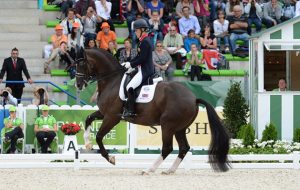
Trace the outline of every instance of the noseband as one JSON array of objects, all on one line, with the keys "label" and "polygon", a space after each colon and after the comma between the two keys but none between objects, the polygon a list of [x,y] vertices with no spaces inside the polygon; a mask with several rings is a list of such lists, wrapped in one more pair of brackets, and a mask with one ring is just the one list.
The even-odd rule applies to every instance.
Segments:
[{"label": "noseband", "polygon": [[[83,82],[86,87],[88,83],[89,79],[90,80],[87,76],[86,78],[86,74],[77,72],[77,68],[76,71],[75,77],[82,78],[83,78]],[[80,58],[75,60],[76,68],[80,63],[82,60],[83,62],[82,64],[84,67],[87,67],[87,63],[86,65],[87,60],[84,58]],[[86,69],[88,68],[84,68]]]}]

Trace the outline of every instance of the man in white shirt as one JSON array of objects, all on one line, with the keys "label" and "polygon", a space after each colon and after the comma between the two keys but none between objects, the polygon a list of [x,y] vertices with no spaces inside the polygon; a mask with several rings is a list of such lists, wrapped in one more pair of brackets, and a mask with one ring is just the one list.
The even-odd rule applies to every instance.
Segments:
[{"label": "man in white shirt", "polygon": [[179,18],[179,26],[180,34],[182,34],[184,38],[185,37],[188,35],[188,31],[191,29],[193,29],[194,30],[196,34],[200,34],[201,29],[198,21],[197,17],[194,16],[190,14],[190,8],[186,6],[182,8],[183,16],[180,20]]}]

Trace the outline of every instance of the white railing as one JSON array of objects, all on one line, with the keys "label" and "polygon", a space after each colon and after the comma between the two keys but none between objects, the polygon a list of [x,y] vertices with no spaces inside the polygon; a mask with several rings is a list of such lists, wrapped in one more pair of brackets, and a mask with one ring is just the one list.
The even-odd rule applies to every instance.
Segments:
[{"label": "white railing", "polygon": [[[100,154],[82,154],[78,153],[78,155],[66,154],[4,154],[0,155],[0,168],[72,168],[76,169],[85,168],[134,168],[143,169],[149,167],[159,155],[153,154],[116,154],[116,165],[112,165],[105,160]],[[229,155],[229,159],[231,163],[232,168],[241,168],[264,169],[275,168],[296,169],[300,169],[300,156],[299,152],[294,152],[291,154],[281,154],[259,155]],[[186,170],[195,169],[207,169],[211,168],[208,162],[208,155],[193,155],[189,152],[180,167]],[[169,168],[177,155],[172,154],[164,161],[160,168]]]}]

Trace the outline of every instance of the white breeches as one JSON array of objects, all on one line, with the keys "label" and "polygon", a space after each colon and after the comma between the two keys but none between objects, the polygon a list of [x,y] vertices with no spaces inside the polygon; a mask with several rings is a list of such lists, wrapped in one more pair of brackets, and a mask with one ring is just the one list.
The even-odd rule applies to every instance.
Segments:
[{"label": "white breeches", "polygon": [[[126,87],[127,92],[129,88],[131,88],[136,89],[142,82],[142,74],[141,67],[138,67],[138,71],[137,73],[129,83]],[[121,84],[121,89],[123,89],[124,83],[127,76],[126,73],[125,73],[122,79]]]}]

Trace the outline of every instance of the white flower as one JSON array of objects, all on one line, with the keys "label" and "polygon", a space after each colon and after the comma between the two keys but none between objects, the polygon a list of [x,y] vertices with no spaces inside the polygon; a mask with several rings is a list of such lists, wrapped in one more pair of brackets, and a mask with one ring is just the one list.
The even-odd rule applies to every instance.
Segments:
[{"label": "white flower", "polygon": [[250,145],[248,145],[247,148],[251,149],[253,147]]},{"label": "white flower", "polygon": [[278,149],[275,148],[273,151],[275,152],[273,153],[278,153]]}]

